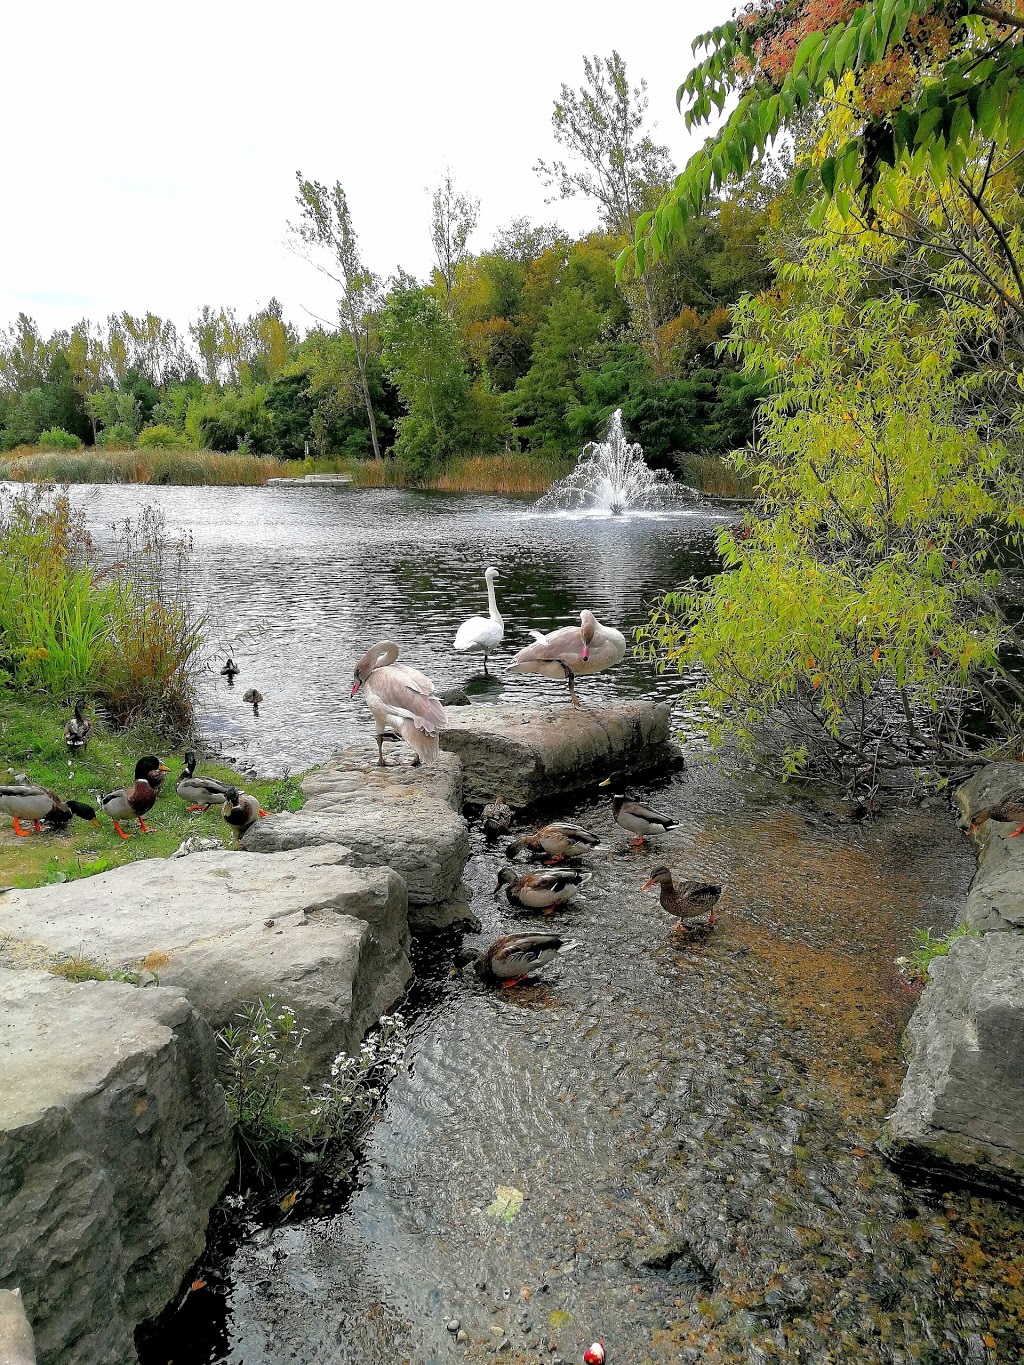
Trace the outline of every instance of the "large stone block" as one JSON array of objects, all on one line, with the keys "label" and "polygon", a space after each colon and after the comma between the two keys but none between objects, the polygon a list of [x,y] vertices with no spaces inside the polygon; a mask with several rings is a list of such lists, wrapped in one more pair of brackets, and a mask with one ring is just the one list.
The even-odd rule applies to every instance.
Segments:
[{"label": "large stone block", "polygon": [[518,807],[558,794],[587,787],[617,772],[637,772],[669,762],[676,755],[670,744],[670,710],[668,704],[639,700],[576,709],[568,705],[526,707],[518,705],[473,706],[464,712],[447,712],[449,723],[441,738],[442,748],[458,755],[462,762],[465,800],[478,803],[490,802],[500,790],[511,805]]},{"label": "large stone block", "polygon": [[245,1003],[272,993],[292,1006],[309,1033],[304,1047],[310,1069],[331,1060],[338,1051],[356,1046],[369,1026],[400,997],[411,974],[406,889],[401,877],[389,867],[353,868],[348,850],[329,845],[263,856],[226,850],[196,854],[184,859],[148,859],[73,883],[8,893],[0,902],[0,931],[23,943],[39,945],[55,956],[85,955],[108,967],[147,965],[163,984],[181,987],[214,1030],[234,1019]]},{"label": "large stone block", "polygon": [[[1001,930],[1013,926],[1024,926],[1024,836],[1014,837],[1015,825],[987,820],[972,835],[978,848],[979,870],[968,896],[964,917],[973,928],[985,930]],[[956,792],[955,799],[966,827],[982,809],[995,804],[1012,792],[1024,790],[1024,764],[1006,762],[986,765]]]},{"label": "large stone block", "polygon": [[984,1187],[1021,1194],[1024,1190],[1024,932],[1012,929],[975,938],[962,938],[953,943],[948,955],[932,961],[929,981],[905,1035],[911,1059],[898,1103],[890,1122],[886,1146],[896,1160],[946,1175],[951,1173]]},{"label": "large stone block", "polygon": [[216,1045],[210,1029],[181,993],[163,987],[142,989],[115,982],[69,983],[45,972],[0,972],[0,1202],[0,1287],[21,1286],[41,1365],[95,1365],[134,1361],[133,1329],[163,1308],[202,1249],[208,1214],[233,1169],[234,1152],[226,1104],[216,1076]]}]

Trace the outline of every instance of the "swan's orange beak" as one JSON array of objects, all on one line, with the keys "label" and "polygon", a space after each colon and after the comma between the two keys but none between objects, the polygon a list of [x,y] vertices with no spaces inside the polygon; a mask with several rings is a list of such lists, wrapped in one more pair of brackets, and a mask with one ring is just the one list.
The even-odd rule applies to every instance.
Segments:
[{"label": "swan's orange beak", "polygon": [[654,888],[656,884],[653,878],[642,885],[641,889],[646,890]]},{"label": "swan's orange beak", "polygon": [[361,685],[361,679],[356,678],[351,688],[350,699],[356,695]]}]

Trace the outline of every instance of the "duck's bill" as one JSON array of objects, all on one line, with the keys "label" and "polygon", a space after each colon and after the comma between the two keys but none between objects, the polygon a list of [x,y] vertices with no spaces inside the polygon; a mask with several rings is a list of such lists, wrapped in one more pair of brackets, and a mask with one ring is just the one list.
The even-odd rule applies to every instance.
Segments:
[{"label": "duck's bill", "polygon": [[609,777],[600,782],[598,785],[602,788],[610,787],[612,784],[612,779]]},{"label": "duck's bill", "polygon": [[162,773],[166,773],[170,771],[168,766],[161,763],[158,766],[157,771]]},{"label": "duck's bill", "polygon": [[654,888],[656,884],[653,878],[651,878],[642,885],[641,889],[646,890]]},{"label": "duck's bill", "polygon": [[98,818],[94,817],[90,821],[90,823],[98,828],[101,828]]}]

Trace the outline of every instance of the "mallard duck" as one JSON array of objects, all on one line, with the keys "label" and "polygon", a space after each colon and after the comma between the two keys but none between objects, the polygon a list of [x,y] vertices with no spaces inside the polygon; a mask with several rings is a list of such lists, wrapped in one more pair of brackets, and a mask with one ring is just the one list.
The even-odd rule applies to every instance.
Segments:
[{"label": "mallard duck", "polygon": [[702,929],[711,930],[715,924],[715,907],[721,896],[723,888],[720,884],[690,880],[684,881],[678,888],[674,885],[671,871],[667,866],[661,865],[653,869],[649,879],[641,888],[647,890],[659,886],[661,907],[678,919],[674,929],[698,930]]},{"label": "mallard duck", "polygon": [[565,942],[558,934],[542,933],[520,933],[500,937],[484,950],[463,950],[456,960],[464,966],[472,962],[477,975],[484,980],[495,982],[504,987],[512,987],[527,979],[530,973],[548,964],[558,955],[578,946],[575,942]]},{"label": "mallard duck", "polygon": [[66,723],[63,730],[65,744],[69,750],[83,752],[85,751],[91,738],[92,728],[91,721],[83,715],[83,705],[82,701],[76,701],[74,707],[74,714]]},{"label": "mallard duck", "polygon": [[211,805],[223,802],[230,784],[208,777],[198,777],[193,774],[198,758],[193,751],[187,751],[184,756],[183,768],[175,784],[175,792],[186,804],[188,811],[199,810],[206,811]]},{"label": "mallard duck", "polygon": [[[678,822],[672,817],[661,814],[638,802],[627,800],[624,794],[613,794],[613,815],[616,822],[623,828],[638,836],[630,843],[637,847],[641,846],[645,835],[657,835],[677,826]],[[612,784],[613,779],[607,779],[599,785],[606,788]]]},{"label": "mallard duck", "polygon": [[221,676],[226,677],[231,684],[234,679],[241,671],[229,655],[226,661],[220,672]]},{"label": "mallard duck", "polygon": [[588,609],[580,613],[581,627],[565,627],[546,635],[533,631],[535,642],[517,653],[508,667],[510,673],[533,674],[566,681],[572,706],[579,707],[580,703],[575,688],[575,677],[598,673],[618,663],[626,653],[625,637],[616,629],[602,625]]},{"label": "mallard duck", "polygon": [[548,869],[529,872],[518,875],[514,869],[505,866],[498,873],[498,883],[494,894],[496,898],[504,886],[509,905],[525,910],[540,910],[546,915],[552,914],[557,905],[568,900],[574,892],[591,879],[591,874],[572,869]]},{"label": "mallard duck", "polygon": [[222,813],[224,819],[235,832],[239,843],[247,830],[260,818],[266,816],[267,812],[261,808],[257,798],[232,786],[228,786],[224,794]]},{"label": "mallard duck", "polygon": [[447,724],[444,708],[438,698],[432,681],[416,668],[397,662],[400,650],[394,642],[384,641],[372,647],[355,666],[351,698],[362,688],[364,699],[375,721],[379,766],[386,766],[383,754],[383,737],[389,729],[397,732],[414,751],[413,764],[436,761],[439,751],[439,735]]},{"label": "mallard duck", "polygon": [[36,832],[40,832],[40,822],[44,822],[52,828],[64,828],[74,815],[98,826],[96,811],[90,806],[75,800],[66,801],[53,792],[40,786],[26,784],[0,785],[0,810],[12,816],[15,834],[21,837],[29,837],[30,831],[22,830],[20,820],[32,821]]},{"label": "mallard duck", "polygon": [[157,799],[160,785],[169,770],[155,755],[148,755],[139,759],[135,767],[134,784],[130,787],[119,789],[100,797],[99,804],[102,811],[111,818],[115,829],[123,840],[129,837],[122,829],[118,821],[135,818],[139,820],[140,831],[146,833],[151,832],[145,824],[144,817],[153,807]]},{"label": "mallard duck", "polygon": [[250,688],[243,694],[243,702],[252,705],[254,716],[259,716],[259,705],[264,699],[262,694],[256,688]]},{"label": "mallard duck", "polygon": [[549,853],[551,862],[561,861],[566,857],[574,857],[599,848],[600,837],[583,827],[572,822],[551,822],[532,835],[527,835],[508,846],[506,852],[508,857],[514,857],[520,852]]},{"label": "mallard duck", "polygon": [[1018,837],[1024,830],[1024,790],[1015,790],[1006,795],[998,802],[981,810],[974,816],[968,832],[974,832],[981,824],[990,819],[1000,823],[1011,823],[1017,825],[1009,837]]},{"label": "mallard duck", "polygon": [[482,823],[485,834],[489,837],[497,837],[508,832],[512,824],[513,818],[513,812],[511,808],[505,801],[503,793],[499,792],[496,797],[495,801],[484,806],[482,812]]},{"label": "mallard duck", "polygon": [[486,675],[488,654],[499,647],[504,637],[504,621],[497,608],[494,589],[494,581],[499,575],[496,569],[488,567],[484,575],[488,593],[489,613],[488,617],[476,616],[463,622],[456,634],[453,647],[459,652],[474,651],[483,652],[483,670]]}]

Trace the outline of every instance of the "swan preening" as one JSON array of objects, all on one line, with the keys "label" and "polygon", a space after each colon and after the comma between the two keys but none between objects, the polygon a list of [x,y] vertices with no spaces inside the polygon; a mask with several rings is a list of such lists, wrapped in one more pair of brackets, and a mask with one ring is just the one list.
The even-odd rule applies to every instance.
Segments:
[{"label": "swan preening", "polygon": [[545,636],[534,630],[535,642],[518,652],[508,667],[510,673],[535,674],[567,682],[573,706],[580,706],[574,685],[576,677],[595,674],[617,664],[625,654],[626,644],[624,636],[616,629],[602,625],[590,611],[585,609],[580,614],[581,626],[564,627]]},{"label": "swan preening", "polygon": [[485,572],[489,606],[489,616],[475,616],[465,621],[459,628],[454,640],[454,649],[461,652],[483,651],[483,667],[486,674],[488,654],[499,648],[504,636],[504,621],[497,608],[493,581],[499,576],[496,569],[488,567]]},{"label": "swan preening", "polygon": [[372,647],[355,666],[351,697],[362,688],[365,701],[375,721],[379,766],[386,766],[383,754],[383,739],[388,730],[397,732],[415,752],[414,764],[436,761],[439,750],[439,735],[446,725],[445,713],[431,680],[413,666],[397,663],[399,648],[393,641],[383,641]]}]

